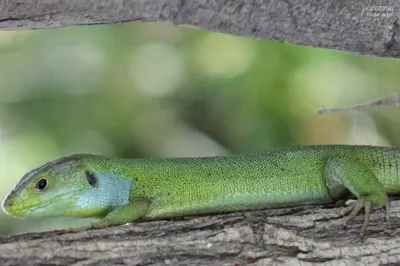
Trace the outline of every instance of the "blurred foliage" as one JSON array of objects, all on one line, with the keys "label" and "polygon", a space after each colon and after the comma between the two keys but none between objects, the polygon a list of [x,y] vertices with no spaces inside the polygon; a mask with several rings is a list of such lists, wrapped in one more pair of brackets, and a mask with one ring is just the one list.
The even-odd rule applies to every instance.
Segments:
[{"label": "blurred foliage", "polygon": [[[193,28],[179,27],[163,23],[125,23],[120,25],[85,26],[33,31],[1,31],[0,37],[0,197],[4,198],[23,174],[47,161],[73,153],[90,153],[124,157],[211,156],[230,153],[256,151],[274,147],[331,143],[384,145],[399,145],[400,139],[396,136],[400,126],[397,107],[372,110],[368,112],[320,115],[313,112],[321,107],[350,105],[389,95],[398,91],[400,65],[398,61],[314,48],[297,46],[271,41],[215,33]],[[11,218],[0,213],[0,234],[6,234],[45,230],[87,223],[70,219],[32,220],[24,221]]]}]

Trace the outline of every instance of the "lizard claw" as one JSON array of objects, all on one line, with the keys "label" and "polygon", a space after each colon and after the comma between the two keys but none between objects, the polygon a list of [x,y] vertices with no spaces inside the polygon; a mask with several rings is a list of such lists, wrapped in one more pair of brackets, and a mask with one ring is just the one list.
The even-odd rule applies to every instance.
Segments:
[{"label": "lizard claw", "polygon": [[341,212],[341,215],[346,217],[344,220],[344,224],[347,225],[350,221],[354,219],[355,217],[360,211],[364,205],[364,199],[358,199],[360,200],[355,200],[349,203],[349,206],[345,207]]},{"label": "lizard claw", "polygon": [[385,216],[388,229],[389,228],[391,224],[390,223],[390,211],[389,206],[389,202],[388,200],[385,204]]}]

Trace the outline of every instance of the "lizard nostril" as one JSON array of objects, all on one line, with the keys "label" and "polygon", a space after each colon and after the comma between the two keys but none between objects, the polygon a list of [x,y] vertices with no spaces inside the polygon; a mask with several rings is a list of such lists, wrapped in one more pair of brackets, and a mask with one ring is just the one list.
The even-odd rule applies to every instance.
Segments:
[{"label": "lizard nostril", "polygon": [[11,206],[13,205],[13,201],[8,198],[6,198],[3,202],[1,208],[2,206],[3,211],[8,214],[11,213],[9,212],[12,207]]},{"label": "lizard nostril", "polygon": [[13,205],[12,201],[8,199],[4,202],[4,206],[8,206],[8,207]]}]

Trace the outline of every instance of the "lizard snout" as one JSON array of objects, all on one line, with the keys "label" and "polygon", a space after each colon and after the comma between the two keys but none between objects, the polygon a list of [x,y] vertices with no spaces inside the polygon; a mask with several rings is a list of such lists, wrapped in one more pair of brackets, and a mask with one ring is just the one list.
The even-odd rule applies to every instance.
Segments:
[{"label": "lizard snout", "polygon": [[13,204],[12,200],[8,197],[6,197],[3,202],[2,204],[2,208],[5,213],[9,213],[9,211],[8,211]]},{"label": "lizard snout", "polygon": [[13,205],[12,201],[10,199],[6,199],[3,204],[4,207],[9,207]]}]

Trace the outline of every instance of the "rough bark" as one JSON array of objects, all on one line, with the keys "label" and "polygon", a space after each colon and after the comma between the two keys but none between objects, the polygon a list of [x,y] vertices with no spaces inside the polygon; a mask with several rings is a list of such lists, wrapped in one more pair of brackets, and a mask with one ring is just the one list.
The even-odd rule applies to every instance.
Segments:
[{"label": "rough bark", "polygon": [[193,1],[179,0],[27,0],[0,0],[0,29],[31,29],[57,27],[72,25],[95,24],[106,24],[130,21],[167,21],[176,24],[185,24],[226,33],[269,39],[298,44],[342,50],[385,57],[400,57],[399,35],[400,31],[398,21],[400,2],[395,0],[380,1],[374,0],[337,0],[333,1],[305,0],[200,0]]},{"label": "rough bark", "polygon": [[59,231],[36,233],[0,238],[0,265],[178,265],[315,265],[380,265],[400,262],[400,238],[396,229],[400,223],[396,215],[400,210],[400,199],[391,201],[391,227],[386,227],[384,209],[374,209],[366,238],[361,240],[359,232],[363,222],[363,215],[359,215],[347,228],[343,227],[340,212],[343,206],[307,206],[292,208],[245,212],[208,216],[195,217],[183,220],[146,222],[98,230],[91,230],[74,234]]}]

